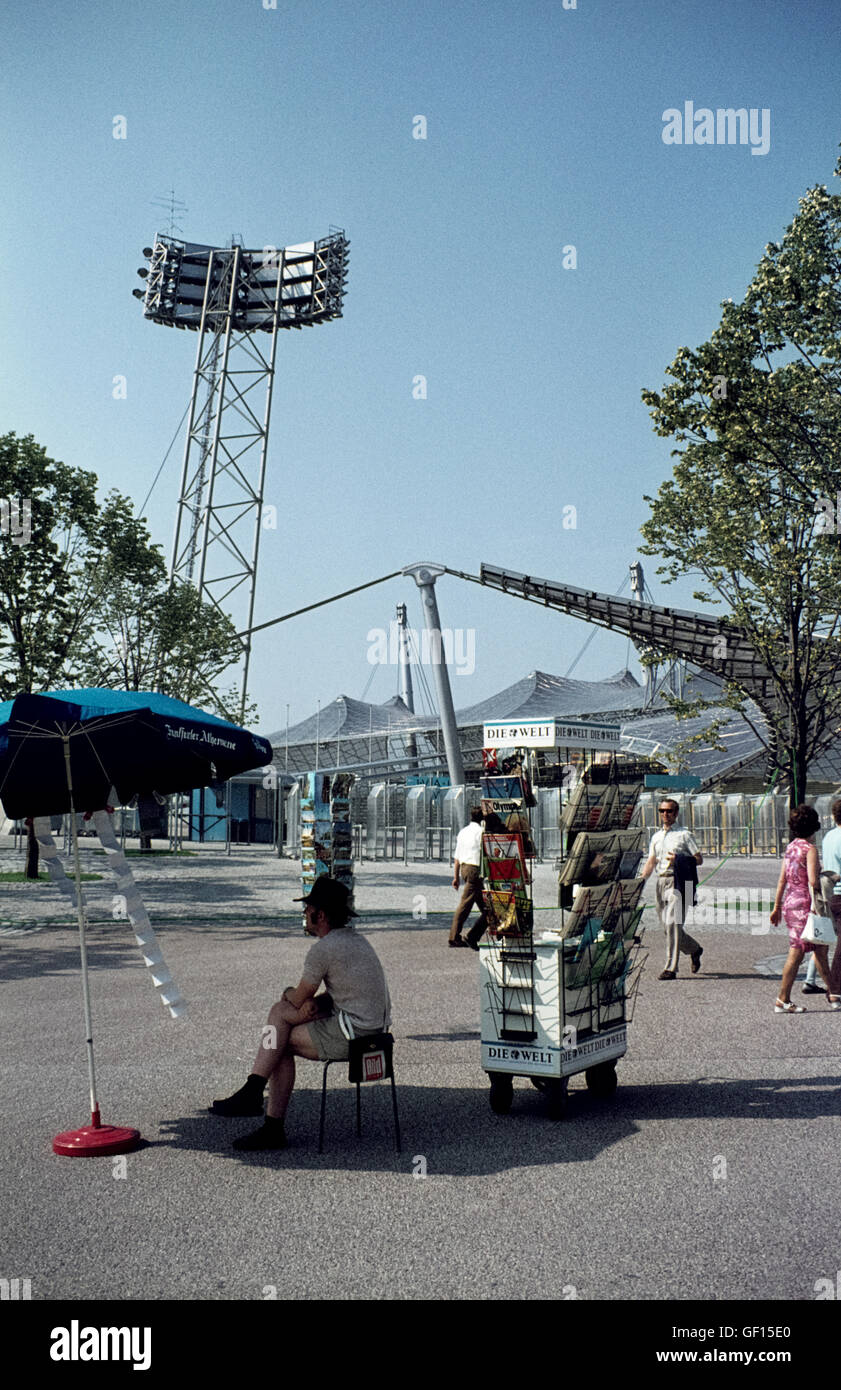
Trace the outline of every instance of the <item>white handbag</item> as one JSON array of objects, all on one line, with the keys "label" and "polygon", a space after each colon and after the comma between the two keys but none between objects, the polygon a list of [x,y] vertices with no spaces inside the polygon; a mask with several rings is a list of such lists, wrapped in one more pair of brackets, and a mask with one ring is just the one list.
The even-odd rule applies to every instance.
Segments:
[{"label": "white handbag", "polygon": [[812,892],[812,910],[808,915],[806,923],[800,935],[801,939],[813,945],[820,945],[831,946],[836,942],[836,933],[831,917],[819,915],[816,910],[815,896]]}]

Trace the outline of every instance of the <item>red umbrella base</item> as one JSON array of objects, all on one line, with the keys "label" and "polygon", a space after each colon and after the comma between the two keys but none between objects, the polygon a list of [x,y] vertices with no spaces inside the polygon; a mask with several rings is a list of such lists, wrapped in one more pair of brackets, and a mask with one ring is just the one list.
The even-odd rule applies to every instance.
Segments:
[{"label": "red umbrella base", "polygon": [[77,1130],[60,1133],[54,1138],[52,1146],[55,1153],[64,1156],[93,1156],[115,1154],[128,1152],[138,1147],[142,1141],[138,1129],[108,1125],[88,1125]]}]

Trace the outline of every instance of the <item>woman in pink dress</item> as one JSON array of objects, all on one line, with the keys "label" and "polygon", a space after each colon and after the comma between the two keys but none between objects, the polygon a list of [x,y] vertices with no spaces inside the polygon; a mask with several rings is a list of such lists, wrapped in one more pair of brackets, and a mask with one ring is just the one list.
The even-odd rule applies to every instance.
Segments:
[{"label": "woman in pink dress", "polygon": [[825,912],[821,905],[819,876],[820,870],[818,851],[813,842],[814,835],[820,828],[820,818],[812,806],[800,805],[789,815],[789,825],[792,838],[786,849],[777,889],[774,907],[770,915],[771,924],[777,925],[783,915],[788,931],[790,948],[783,972],[781,988],[775,1006],[775,1013],[803,1013],[806,1009],[791,1002],[790,993],[805,952],[813,949],[818,970],[825,984],[830,1008],[841,1010],[841,996],[830,993],[828,947],[801,940],[808,914],[813,911],[812,898],[814,893],[820,911]]}]

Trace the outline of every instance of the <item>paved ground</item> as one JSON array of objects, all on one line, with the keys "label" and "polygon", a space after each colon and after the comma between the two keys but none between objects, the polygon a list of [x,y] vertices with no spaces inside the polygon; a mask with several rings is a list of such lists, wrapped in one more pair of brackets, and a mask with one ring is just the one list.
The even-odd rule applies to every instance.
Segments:
[{"label": "paved ground", "polygon": [[[76,934],[65,904],[51,886],[0,884],[1,1060],[6,1119],[0,1137],[0,1207],[4,1213],[0,1277],[32,1279],[32,1299],[283,1299],[312,1297],[418,1299],[815,1299],[817,1282],[841,1271],[839,1072],[841,1020],[815,995],[801,1018],[774,1016],[775,981],[787,941],[758,915],[697,929],[705,945],[703,973],[660,984],[661,942],[649,927],[650,952],[615,1099],[598,1104],[575,1077],[566,1120],[548,1121],[538,1091],[518,1080],[511,1115],[493,1116],[479,1059],[477,956],[445,947],[446,914],[455,901],[446,866],[358,865],[357,902],[392,985],[403,1153],[391,1149],[388,1089],[377,1085],[364,1091],[365,1134],[354,1137],[352,1094],[334,1070],[326,1154],[316,1155],[320,1066],[303,1062],[289,1120],[292,1148],[276,1156],[238,1156],[229,1141],[253,1122],[215,1120],[204,1107],[239,1084],[250,1066],[268,1006],[286,983],[297,981],[306,945],[291,902],[300,866],[258,849],[204,850],[180,859],[132,860],[169,966],[191,1008],[188,1020],[172,1022],[159,1002],[127,924],[113,919],[112,884],[90,884],[93,1015],[103,1120],[140,1127],[149,1146],[121,1161],[59,1159],[49,1146],[55,1132],[86,1122],[87,1089]],[[726,862],[711,885],[774,890],[776,861]],[[536,899],[549,926],[554,874],[548,864],[536,869]],[[0,869],[16,867],[13,850],[0,850]],[[84,869],[96,871],[103,861],[86,849]]]}]

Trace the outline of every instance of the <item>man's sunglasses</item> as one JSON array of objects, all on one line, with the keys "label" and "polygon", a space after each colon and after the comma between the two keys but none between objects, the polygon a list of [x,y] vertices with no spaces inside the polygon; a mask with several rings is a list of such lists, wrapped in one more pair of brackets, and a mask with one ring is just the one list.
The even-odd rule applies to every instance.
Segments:
[{"label": "man's sunglasses", "polygon": [[658,808],[660,814],[677,815],[677,811],[673,808],[669,807],[664,807],[662,808]]}]

